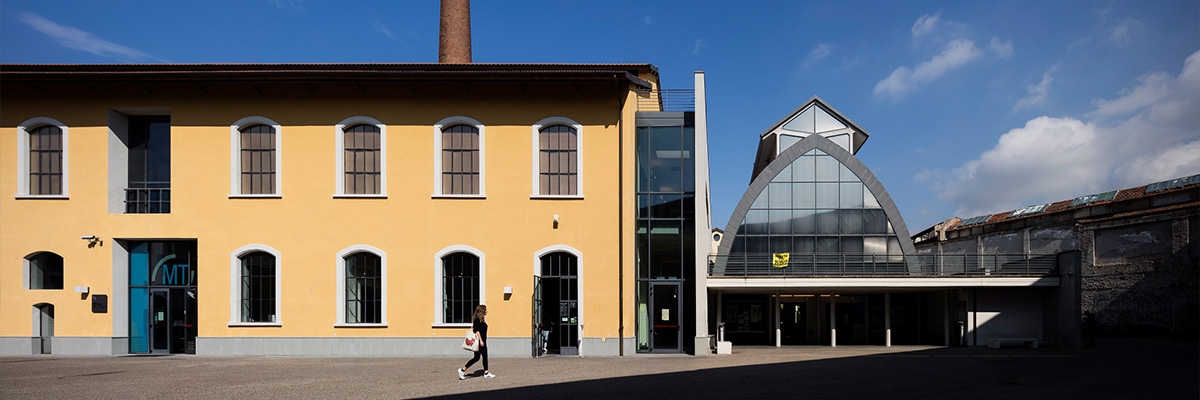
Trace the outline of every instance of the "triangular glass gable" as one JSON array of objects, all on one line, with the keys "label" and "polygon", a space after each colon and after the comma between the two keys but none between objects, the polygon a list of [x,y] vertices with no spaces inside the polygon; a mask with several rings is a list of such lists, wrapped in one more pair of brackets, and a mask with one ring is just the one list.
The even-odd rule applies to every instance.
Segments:
[{"label": "triangular glass gable", "polygon": [[817,109],[815,113],[815,132],[823,132],[841,129],[845,129],[847,127],[838,120],[832,116],[825,110],[819,107],[812,107]]},{"label": "triangular glass gable", "polygon": [[783,128],[794,131],[812,133],[816,132],[815,128],[814,111],[814,107],[810,107],[785,125]]}]

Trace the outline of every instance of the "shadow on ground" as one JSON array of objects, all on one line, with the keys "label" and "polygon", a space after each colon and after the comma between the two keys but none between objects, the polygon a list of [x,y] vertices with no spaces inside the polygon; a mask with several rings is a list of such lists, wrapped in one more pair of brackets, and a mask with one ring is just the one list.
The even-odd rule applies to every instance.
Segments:
[{"label": "shadow on ground", "polygon": [[431,397],[497,399],[520,398],[667,398],[785,399],[792,398],[884,399],[942,398],[947,399],[1172,399],[1176,398],[1195,399],[1200,395],[1200,348],[1197,344],[1158,340],[1134,340],[1112,339],[1100,342],[1102,348],[1077,350],[977,349],[934,349],[909,352],[742,366],[570,382]]}]

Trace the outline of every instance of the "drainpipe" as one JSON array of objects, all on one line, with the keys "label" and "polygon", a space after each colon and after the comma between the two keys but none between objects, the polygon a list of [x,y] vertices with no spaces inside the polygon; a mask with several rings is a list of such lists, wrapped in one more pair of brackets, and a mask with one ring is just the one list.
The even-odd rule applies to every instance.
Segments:
[{"label": "drainpipe", "polygon": [[624,219],[624,191],[623,174],[624,170],[623,155],[623,110],[624,100],[621,95],[620,85],[617,75],[613,75],[613,79],[618,101],[618,117],[617,121],[618,133],[618,254],[618,312],[619,316],[618,329],[618,338],[619,356],[624,356],[624,324],[624,308],[623,304],[624,296],[624,229],[623,225]]}]

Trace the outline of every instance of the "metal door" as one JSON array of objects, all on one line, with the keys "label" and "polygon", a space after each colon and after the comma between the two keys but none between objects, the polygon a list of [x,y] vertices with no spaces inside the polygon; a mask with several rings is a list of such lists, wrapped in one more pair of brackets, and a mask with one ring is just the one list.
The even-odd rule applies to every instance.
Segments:
[{"label": "metal door", "polygon": [[532,300],[532,357],[538,357],[544,354],[545,339],[542,333],[544,326],[542,319],[543,304],[542,293],[542,280],[540,276],[534,276],[534,286]]},{"label": "metal door", "polygon": [[37,307],[39,319],[38,325],[39,354],[52,354],[52,338],[54,334],[54,306],[51,304],[43,304],[35,307]]}]

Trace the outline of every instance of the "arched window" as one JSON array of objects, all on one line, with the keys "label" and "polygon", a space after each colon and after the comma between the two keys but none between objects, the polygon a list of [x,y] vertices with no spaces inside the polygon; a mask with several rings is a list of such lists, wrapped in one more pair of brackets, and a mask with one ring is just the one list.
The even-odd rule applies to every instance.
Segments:
[{"label": "arched window", "polygon": [[282,261],[280,252],[268,246],[259,244],[250,244],[242,247],[232,252],[230,258],[230,274],[231,278],[230,297],[231,305],[229,326],[278,326],[281,322],[281,279],[280,274]]},{"label": "arched window", "polygon": [[377,127],[363,124],[350,127],[344,131],[344,166],[344,192],[348,194],[379,194],[381,181],[380,136],[380,131]]},{"label": "arched window", "polygon": [[353,325],[358,326],[386,326],[387,306],[387,254],[381,250],[367,245],[356,245],[347,248],[338,253],[338,269],[337,273],[338,285],[338,309],[337,313],[338,321],[335,326]]},{"label": "arched window", "polygon": [[269,119],[261,117],[246,117],[231,126],[231,139],[233,155],[231,195],[252,197],[257,196],[274,196],[280,194],[280,168],[281,164],[279,148],[280,142],[280,125]]},{"label": "arched window", "polygon": [[443,194],[479,194],[480,177],[479,148],[479,131],[474,127],[466,125],[456,125],[443,130],[442,139],[442,182]]},{"label": "arched window", "polygon": [[444,323],[471,323],[474,308],[480,304],[481,271],[479,258],[469,253],[460,252],[450,254],[442,257],[442,285],[443,289],[442,298],[443,314],[442,319]]},{"label": "arched window", "polygon": [[241,271],[240,277],[241,291],[240,303],[241,309],[241,322],[277,322],[276,259],[273,255],[263,251],[254,251],[240,257]]},{"label": "arched window", "polygon": [[345,313],[345,323],[381,323],[382,297],[382,276],[381,259],[376,255],[364,252],[358,252],[345,257]]},{"label": "arched window", "polygon": [[466,117],[450,117],[435,124],[435,196],[464,197],[482,197],[485,193],[485,156],[484,149],[485,137],[483,125],[477,121]]},{"label": "arched window", "polygon": [[533,197],[576,197],[582,194],[582,182],[581,125],[569,119],[558,117],[551,117],[534,124]]},{"label": "arched window", "polygon": [[58,197],[68,195],[68,154],[67,127],[59,121],[43,117],[29,119],[18,126],[18,144],[19,148],[18,167],[18,196]]},{"label": "arched window", "polygon": [[337,186],[337,195],[375,197],[386,195],[386,126],[377,120],[367,117],[350,117],[337,125],[338,165]]},{"label": "arched window", "polygon": [[63,289],[63,258],[55,253],[49,252],[37,252],[25,258],[26,270],[28,275],[27,284],[27,289],[34,290],[59,290]]}]

